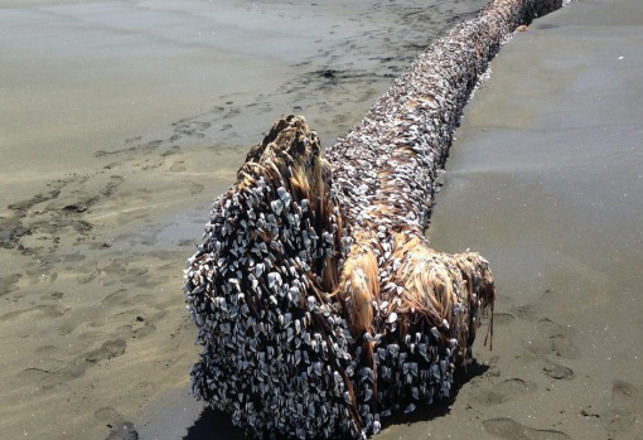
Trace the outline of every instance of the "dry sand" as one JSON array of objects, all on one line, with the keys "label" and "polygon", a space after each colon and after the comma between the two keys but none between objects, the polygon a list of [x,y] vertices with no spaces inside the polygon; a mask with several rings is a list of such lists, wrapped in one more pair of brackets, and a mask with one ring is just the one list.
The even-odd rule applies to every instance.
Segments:
[{"label": "dry sand", "polygon": [[[224,417],[206,410],[188,395],[189,368],[196,358],[195,332],[186,315],[180,291],[183,262],[192,252],[213,198],[231,184],[241,159],[281,112],[304,113],[327,145],[354,123],[415,54],[415,47],[451,24],[447,19],[472,11],[483,2],[451,2],[438,8],[407,0],[387,4],[329,2],[292,6],[282,2],[213,5],[187,1],[145,2],[2,2],[0,26],[11,31],[0,43],[2,87],[0,189],[0,369],[0,430],[3,438],[92,439],[174,439],[243,439]],[[376,438],[642,439],[641,270],[643,263],[641,116],[643,56],[643,5],[637,0],[585,0],[539,20],[508,44],[492,64],[493,73],[468,107],[450,158],[430,229],[432,244],[441,251],[456,251],[470,247],[483,253],[492,263],[499,290],[493,353],[476,344],[475,355],[481,363],[460,378],[461,386],[452,404],[418,409],[411,418],[397,418]]]},{"label": "dry sand", "polygon": [[195,422],[203,407],[187,395],[190,365],[196,360],[195,331],[184,308],[181,289],[184,264],[199,239],[213,198],[234,182],[236,170],[249,149],[282,113],[304,113],[327,145],[353,125],[427,42],[458,20],[478,9],[485,1],[433,2],[406,0],[379,3],[365,0],[291,4],[284,1],[242,2],[179,0],[149,1],[6,1],[0,5],[0,79],[0,155],[0,335],[0,396],[0,433],[2,438],[79,439],[128,438],[138,429],[140,438],[181,439]]}]

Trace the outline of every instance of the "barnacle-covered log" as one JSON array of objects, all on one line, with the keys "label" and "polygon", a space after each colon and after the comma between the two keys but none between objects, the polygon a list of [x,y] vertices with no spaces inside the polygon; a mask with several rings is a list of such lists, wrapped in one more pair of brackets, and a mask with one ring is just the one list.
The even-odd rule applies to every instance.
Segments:
[{"label": "barnacle-covered log", "polygon": [[461,111],[492,57],[517,26],[560,7],[563,0],[494,0],[474,19],[459,24],[418,58],[352,131],[324,154],[318,138],[301,117],[290,116],[279,119],[261,143],[252,148],[239,172],[236,184],[215,201],[202,245],[189,261],[185,286],[186,300],[199,330],[197,340],[204,349],[192,372],[194,393],[216,408],[231,414],[233,421],[258,438],[275,436],[298,439],[347,437],[360,438],[380,431],[380,418],[396,410],[412,411],[418,402],[429,402],[449,396],[455,367],[469,359],[481,310],[492,308],[495,296],[492,274],[487,261],[474,252],[450,255],[432,250],[423,236],[435,190],[435,178],[443,166]]}]

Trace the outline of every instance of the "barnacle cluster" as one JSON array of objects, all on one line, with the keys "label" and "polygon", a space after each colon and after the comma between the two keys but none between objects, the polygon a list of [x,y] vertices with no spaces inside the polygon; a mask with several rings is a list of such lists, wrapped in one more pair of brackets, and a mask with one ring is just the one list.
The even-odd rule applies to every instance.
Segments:
[{"label": "barnacle cluster", "polygon": [[561,6],[563,0],[494,0],[474,19],[459,24],[422,54],[370,110],[363,120],[324,154],[318,138],[301,116],[280,117],[261,143],[252,148],[238,174],[236,183],[215,201],[202,243],[186,269],[185,297],[198,328],[197,341],[204,349],[192,372],[194,394],[231,415],[233,421],[258,438],[275,436],[302,439],[343,437],[360,438],[379,432],[382,418],[397,410],[412,411],[418,402],[431,402],[449,396],[455,367],[469,360],[481,310],[492,309],[495,296],[492,274],[485,259],[473,252],[450,255],[431,250],[424,235],[434,194],[436,177],[442,168],[462,110],[493,55],[517,26]]}]

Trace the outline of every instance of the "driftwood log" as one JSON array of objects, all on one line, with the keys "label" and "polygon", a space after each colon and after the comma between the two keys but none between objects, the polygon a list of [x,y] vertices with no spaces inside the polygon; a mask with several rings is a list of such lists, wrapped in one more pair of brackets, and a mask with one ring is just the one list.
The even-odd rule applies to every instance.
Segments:
[{"label": "driftwood log", "polygon": [[474,19],[461,23],[429,47],[353,129],[324,154],[318,138],[301,117],[290,116],[279,119],[261,143],[253,147],[238,173],[237,183],[215,201],[201,247],[187,262],[185,297],[198,328],[197,341],[204,349],[192,372],[194,394],[231,415],[233,422],[255,437],[315,438],[362,437],[379,432],[381,418],[396,410],[412,411],[418,402],[431,402],[449,396],[455,367],[469,361],[481,311],[493,308],[495,293],[489,263],[475,252],[450,255],[431,250],[424,235],[435,190],[435,178],[443,166],[462,110],[492,58],[516,27],[562,6],[563,0],[494,0]]}]

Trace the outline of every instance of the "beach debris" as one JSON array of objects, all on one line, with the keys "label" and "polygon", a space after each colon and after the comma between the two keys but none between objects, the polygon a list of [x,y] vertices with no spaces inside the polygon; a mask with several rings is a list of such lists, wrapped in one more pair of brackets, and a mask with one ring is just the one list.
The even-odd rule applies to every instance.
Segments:
[{"label": "beach debris", "polygon": [[[495,0],[475,18],[459,24],[420,55],[351,132],[324,153],[319,140],[303,118],[291,115],[278,119],[260,144],[253,147],[237,174],[237,182],[214,202],[201,246],[189,260],[184,289],[186,302],[198,329],[197,342],[204,348],[192,371],[193,394],[232,416],[232,421],[256,438],[364,438],[381,430],[381,418],[396,412],[413,412],[421,402],[432,403],[450,396],[455,368],[471,360],[471,349],[483,311],[493,312],[495,292],[489,263],[477,253],[446,254],[432,250],[424,236],[439,174],[442,169],[462,110],[489,62],[516,27],[561,6],[562,0]],[[492,338],[492,319],[487,336]]]}]

